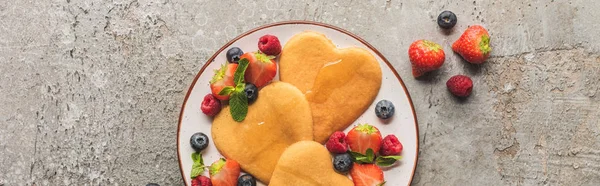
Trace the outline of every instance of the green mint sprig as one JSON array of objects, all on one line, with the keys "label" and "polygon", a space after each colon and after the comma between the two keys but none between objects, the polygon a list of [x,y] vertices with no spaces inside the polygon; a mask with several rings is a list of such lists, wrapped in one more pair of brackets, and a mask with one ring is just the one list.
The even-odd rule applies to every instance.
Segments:
[{"label": "green mint sprig", "polygon": [[192,153],[191,157],[193,161],[192,169],[190,174],[192,179],[194,179],[198,176],[202,175],[203,171],[204,173],[205,167],[203,161],[202,154],[198,152],[194,152],[196,153]]},{"label": "green mint sprig", "polygon": [[379,156],[375,157],[375,155],[374,151],[370,148],[366,150],[366,154],[364,154],[357,152],[349,151],[350,155],[353,157],[353,161],[357,163],[364,164],[369,164],[374,163],[378,165],[379,166],[390,166],[394,164],[403,157],[401,156]]},{"label": "green mint sprig", "polygon": [[219,93],[219,95],[230,95],[230,101],[229,99],[230,108],[230,112],[232,117],[235,121],[240,122],[244,120],[247,115],[248,111],[248,101],[244,89],[245,88],[244,75],[249,63],[248,59],[244,58],[238,61],[238,66],[234,74],[234,82],[235,86],[227,86],[222,89]]}]

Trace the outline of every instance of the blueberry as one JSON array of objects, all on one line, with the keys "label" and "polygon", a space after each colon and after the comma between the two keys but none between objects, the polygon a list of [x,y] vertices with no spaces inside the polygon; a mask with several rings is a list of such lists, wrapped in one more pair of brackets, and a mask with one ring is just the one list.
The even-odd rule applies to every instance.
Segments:
[{"label": "blueberry", "polygon": [[382,119],[387,119],[393,116],[395,109],[394,105],[389,101],[387,100],[381,100],[376,104],[375,113],[377,116],[378,117]]},{"label": "blueberry", "polygon": [[227,60],[231,63],[238,63],[239,59],[240,61],[240,56],[243,55],[243,51],[239,48],[237,47],[233,47],[227,50],[226,56]]},{"label": "blueberry", "polygon": [[256,101],[256,100],[258,96],[258,92],[259,92],[257,87],[254,84],[248,83],[245,86],[244,91],[247,97],[248,103],[249,104],[251,104]]},{"label": "blueberry", "polygon": [[448,29],[454,27],[457,22],[457,18],[455,14],[453,12],[449,11],[444,11],[438,16],[437,21],[438,25],[443,28],[446,29]]},{"label": "blueberry", "polygon": [[161,186],[159,184],[153,183],[149,183],[145,186]]},{"label": "blueberry", "polygon": [[337,172],[344,173],[348,172],[352,167],[353,166],[352,157],[349,153],[345,153],[336,155],[335,156],[333,161],[334,167]]},{"label": "blueberry", "polygon": [[249,174],[245,174],[238,178],[237,186],[255,186],[257,185],[257,181],[256,180],[252,175]]},{"label": "blueberry", "polygon": [[203,150],[207,147],[209,143],[209,139],[208,136],[201,132],[199,132],[194,134],[193,134],[190,139],[190,143],[192,148],[196,151],[198,152]]}]

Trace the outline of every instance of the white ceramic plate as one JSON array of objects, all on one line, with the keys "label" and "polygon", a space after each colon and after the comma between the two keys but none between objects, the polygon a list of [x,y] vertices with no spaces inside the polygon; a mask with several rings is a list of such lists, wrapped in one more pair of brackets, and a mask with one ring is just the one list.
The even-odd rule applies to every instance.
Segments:
[{"label": "white ceramic plate", "polygon": [[[395,166],[384,170],[384,177],[387,182],[386,185],[410,185],[416,166],[418,151],[418,127],[415,112],[408,92],[401,79],[392,66],[375,48],[357,36],[349,32],[333,26],[315,22],[299,21],[288,21],[262,26],[242,34],[223,46],[212,56],[195,77],[186,96],[181,110],[177,138],[179,164],[186,186],[191,184],[190,172],[193,163],[190,155],[194,152],[190,145],[190,136],[197,132],[202,132],[211,137],[211,128],[212,118],[205,115],[199,109],[204,96],[211,92],[208,81],[214,76],[213,71],[226,61],[225,53],[228,48],[235,46],[239,47],[245,52],[258,50],[257,44],[260,37],[266,34],[271,34],[278,37],[283,46],[294,34],[307,30],[313,30],[324,34],[340,48],[355,46],[367,49],[376,57],[380,64],[383,76],[381,89],[375,100],[363,115],[358,118],[346,131],[350,130],[353,126],[359,123],[369,123],[380,129],[383,136],[390,134],[395,134],[404,146],[402,153],[403,159]],[[386,123],[378,119],[374,113],[375,104],[382,99],[390,100],[395,105],[396,111],[394,117]],[[204,162],[208,165],[222,157],[212,142],[203,153]]]}]

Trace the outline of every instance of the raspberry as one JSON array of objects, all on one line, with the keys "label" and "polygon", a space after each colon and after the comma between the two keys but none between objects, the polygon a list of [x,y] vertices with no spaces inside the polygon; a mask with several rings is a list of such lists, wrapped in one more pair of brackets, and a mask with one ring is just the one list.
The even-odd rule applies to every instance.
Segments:
[{"label": "raspberry", "polygon": [[209,178],[205,176],[200,176],[196,177],[196,178],[192,180],[192,184],[190,185],[195,186],[212,186],[212,184],[210,178]]},{"label": "raspberry", "polygon": [[201,105],[201,109],[203,113],[209,116],[214,116],[220,112],[221,108],[221,104],[219,100],[213,95],[211,94],[207,94],[204,98],[202,103]]},{"label": "raspberry", "polygon": [[276,55],[280,54],[282,48],[280,42],[276,36],[270,35],[265,35],[260,38],[259,39],[258,46],[259,50],[265,54],[270,55]]},{"label": "raspberry", "polygon": [[385,137],[382,142],[382,146],[380,150],[380,155],[387,156],[400,154],[403,148],[402,144],[400,142],[395,135],[389,135]]},{"label": "raspberry", "polygon": [[467,76],[462,75],[458,75],[451,77],[446,83],[449,91],[456,96],[461,97],[465,97],[469,96],[472,90],[473,84],[472,80]]},{"label": "raspberry", "polygon": [[348,145],[345,140],[345,135],[344,133],[340,131],[335,131],[330,137],[326,144],[327,149],[330,151],[330,152],[339,154],[347,152],[348,148]]}]

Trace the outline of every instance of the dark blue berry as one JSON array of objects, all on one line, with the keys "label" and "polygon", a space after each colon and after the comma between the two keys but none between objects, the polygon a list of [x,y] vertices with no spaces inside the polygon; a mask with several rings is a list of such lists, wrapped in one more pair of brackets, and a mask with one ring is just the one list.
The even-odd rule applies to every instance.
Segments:
[{"label": "dark blue berry", "polygon": [[245,174],[238,178],[237,186],[256,186],[257,182],[255,178],[251,175],[249,174]]},{"label": "dark blue berry", "polygon": [[353,166],[352,157],[349,153],[345,153],[336,155],[335,156],[333,161],[334,167],[337,172],[344,173],[348,172],[352,167]]},{"label": "dark blue berry", "polygon": [[161,186],[159,184],[153,183],[149,183],[145,186]]},{"label": "dark blue berry", "polygon": [[227,50],[226,56],[227,60],[231,63],[238,63],[239,59],[240,61],[240,56],[244,55],[243,54],[243,52],[240,48],[236,47],[233,47]]},{"label": "dark blue berry", "polygon": [[258,89],[255,85],[250,83],[246,83],[244,90],[245,93],[247,97],[248,103],[249,104],[251,104],[256,101],[256,100],[258,96]]},{"label": "dark blue berry", "polygon": [[389,101],[387,100],[381,100],[376,104],[375,113],[377,116],[378,117],[382,119],[387,119],[393,116],[395,109],[394,105]]},{"label": "dark blue berry", "polygon": [[455,14],[453,12],[449,11],[444,11],[438,16],[437,21],[438,25],[443,28],[446,29],[447,29],[451,28],[455,26],[457,22],[457,18]]},{"label": "dark blue berry", "polygon": [[209,141],[209,137],[203,133],[202,132],[198,132],[198,133],[193,134],[190,139],[190,143],[192,148],[196,151],[199,152],[203,150],[208,147]]}]

